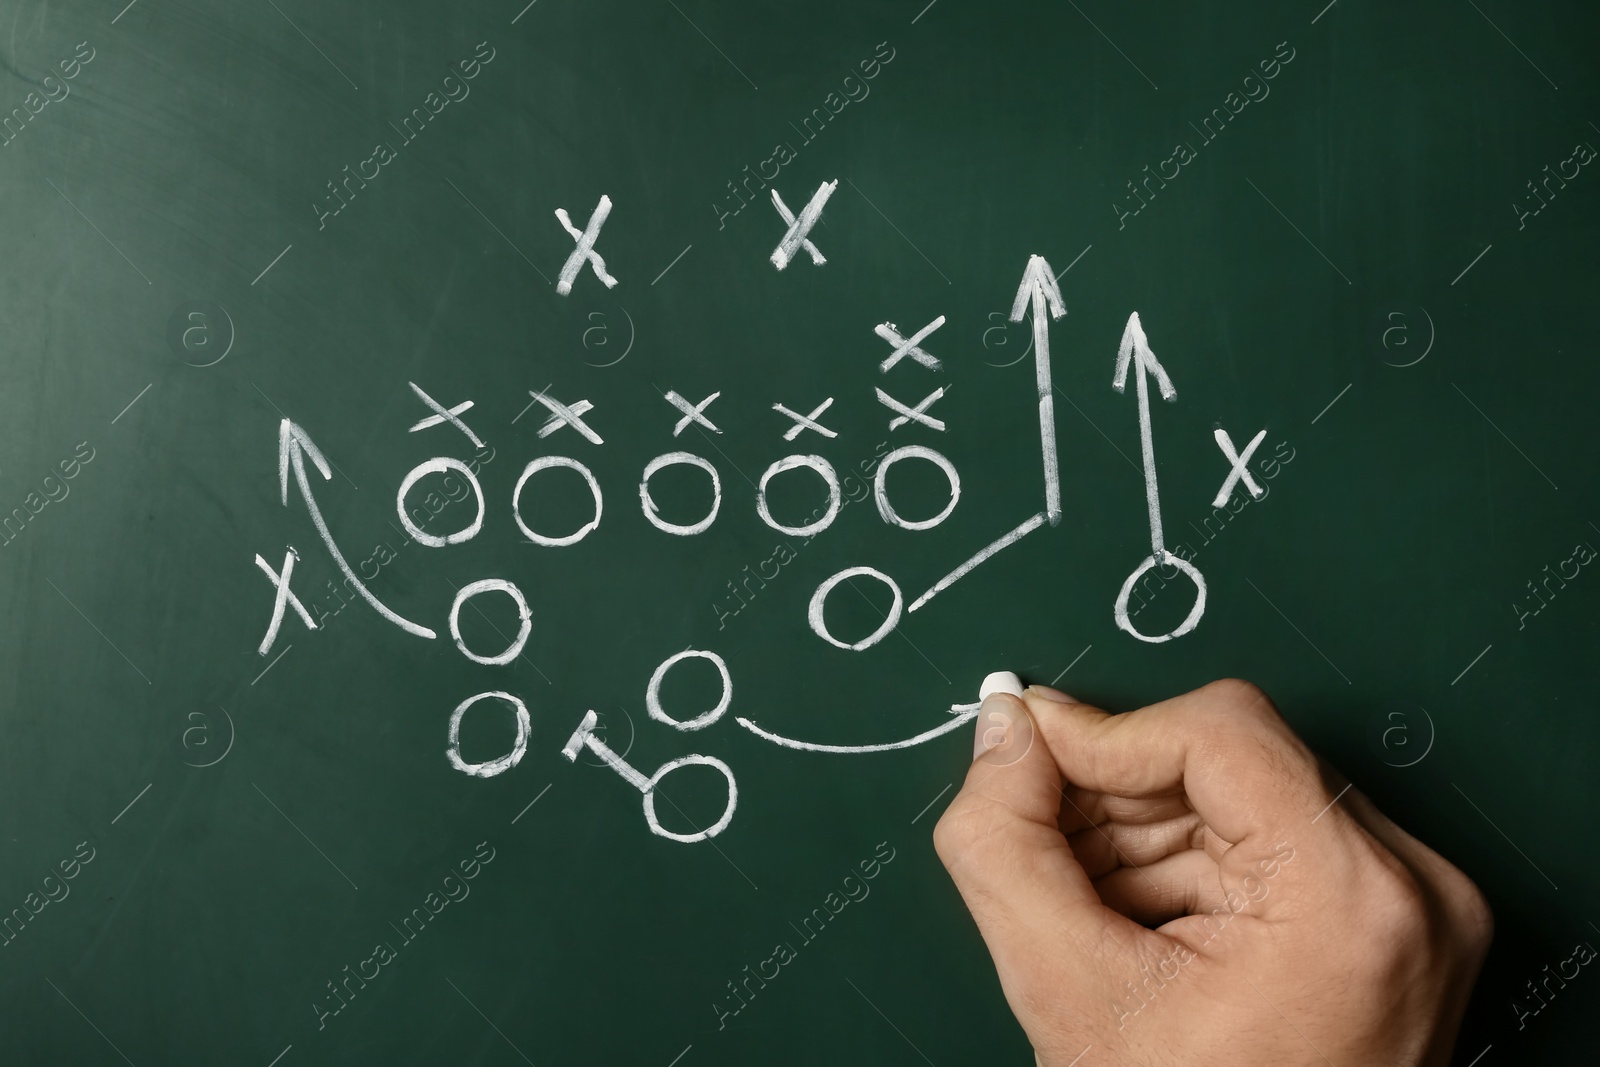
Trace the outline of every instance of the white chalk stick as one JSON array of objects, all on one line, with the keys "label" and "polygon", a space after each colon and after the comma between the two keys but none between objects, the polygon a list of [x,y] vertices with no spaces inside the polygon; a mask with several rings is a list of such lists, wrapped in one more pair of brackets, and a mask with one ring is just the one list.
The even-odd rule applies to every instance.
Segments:
[{"label": "white chalk stick", "polygon": [[1019,676],[1012,672],[1005,671],[991,673],[985,677],[979,688],[980,701],[995,693],[1006,693],[1021,698],[1024,692],[1024,687]]}]

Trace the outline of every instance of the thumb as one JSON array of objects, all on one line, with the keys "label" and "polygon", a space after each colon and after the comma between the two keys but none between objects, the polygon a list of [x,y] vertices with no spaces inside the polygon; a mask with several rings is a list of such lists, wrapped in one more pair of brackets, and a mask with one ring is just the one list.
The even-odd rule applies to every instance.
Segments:
[{"label": "thumb", "polygon": [[[1076,1000],[1109,989],[1106,970],[1125,972],[1141,939],[1155,935],[1104,906],[1058,826],[1063,784],[1054,756],[1019,694],[1022,687],[1013,674],[1009,691],[987,695],[976,722],[976,755],[963,786],[933,830],[936,850],[979,927],[1011,1005],[1030,1032],[1045,1019],[1029,1020],[1030,1004]],[[1113,945],[1129,950],[1126,959],[1107,959]]]}]

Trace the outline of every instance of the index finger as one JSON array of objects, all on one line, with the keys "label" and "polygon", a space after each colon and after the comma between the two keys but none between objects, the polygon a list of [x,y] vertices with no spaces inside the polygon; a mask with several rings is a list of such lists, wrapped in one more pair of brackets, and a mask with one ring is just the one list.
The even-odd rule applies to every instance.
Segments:
[{"label": "index finger", "polygon": [[1252,835],[1273,837],[1313,816],[1328,802],[1315,756],[1287,725],[1263,692],[1249,683],[1226,679],[1135,711],[1113,716],[1089,705],[1060,703],[1028,693],[1024,697],[1064,777],[1077,786],[1121,797],[1158,797],[1183,792],[1191,805],[1217,835],[1233,843]]}]

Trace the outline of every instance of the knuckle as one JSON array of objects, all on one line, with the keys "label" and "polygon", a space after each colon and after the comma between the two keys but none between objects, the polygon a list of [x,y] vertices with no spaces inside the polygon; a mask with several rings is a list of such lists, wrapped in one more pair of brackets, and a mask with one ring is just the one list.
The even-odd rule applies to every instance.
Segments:
[{"label": "knuckle", "polygon": [[936,852],[947,868],[987,835],[990,821],[987,802],[964,793],[958,795],[941,816],[934,828],[933,841]]},{"label": "knuckle", "polygon": [[1206,691],[1220,701],[1240,709],[1253,710],[1263,707],[1276,713],[1269,699],[1263,690],[1249,681],[1237,678],[1224,678],[1213,682],[1205,687]]}]

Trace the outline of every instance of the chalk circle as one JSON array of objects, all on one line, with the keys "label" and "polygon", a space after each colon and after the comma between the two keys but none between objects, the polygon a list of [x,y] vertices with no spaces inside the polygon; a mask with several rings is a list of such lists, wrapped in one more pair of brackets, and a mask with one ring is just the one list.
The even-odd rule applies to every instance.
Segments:
[{"label": "chalk circle", "polygon": [[[531,719],[526,705],[516,697],[504,691],[491,691],[469,697],[454,709],[449,724],[449,744],[446,754],[452,766],[461,773],[484,778],[493,777],[515,766],[524,755],[531,730]],[[467,763],[460,755],[460,726],[465,713],[473,705],[485,699],[496,699],[504,701],[514,709],[517,721],[517,735],[511,751],[497,759],[480,763]]]},{"label": "chalk circle", "polygon": [[1122,586],[1113,612],[1118,627],[1137,639],[1149,643],[1162,643],[1190,632],[1197,626],[1205,610],[1207,589],[1203,576],[1191,563],[1163,549],[1160,553],[1159,562],[1174,566],[1191,578],[1197,589],[1196,600],[1188,615],[1176,629],[1164,635],[1150,636],[1142,633],[1133,626],[1128,611],[1128,602],[1135,582],[1145,573],[1159,563],[1156,553],[1147,557],[1129,576]]},{"label": "chalk circle", "polygon": [[[505,665],[513,661],[521,652],[531,631],[531,615],[528,603],[516,585],[509,581],[501,579],[483,579],[462,587],[457,593],[449,613],[449,628],[458,649],[471,661],[483,665]],[[492,591],[503,592],[511,596],[516,605],[519,618],[519,630],[509,647],[502,653],[491,656],[480,655],[467,648],[459,628],[459,613],[462,606],[470,599],[478,594]]]},{"label": "chalk circle", "polygon": [[[761,519],[773,529],[795,536],[811,536],[828,528],[837,516],[842,506],[841,485],[834,468],[828,460],[820,456],[795,454],[783,458],[770,465],[763,474],[758,485],[757,510]],[[801,467],[808,467],[818,472],[827,483],[829,492],[828,506],[823,516],[812,523],[796,527],[782,525],[773,518],[769,510],[766,498],[767,484],[776,474]]]},{"label": "chalk circle", "polygon": [[[681,843],[693,843],[709,839],[718,835],[729,825],[735,812],[737,800],[737,788],[734,776],[727,764],[717,758],[694,754],[665,763],[651,776],[643,793],[643,805],[646,821],[652,833]],[[655,789],[668,774],[675,770],[688,765],[700,765],[714,767],[726,778],[728,786],[728,797],[725,809],[720,818],[711,826],[704,830],[691,834],[680,834],[667,830],[660,825],[656,814],[654,798]]]},{"label": "chalk circle", "polygon": [[[876,644],[897,626],[902,614],[904,598],[901,589],[889,576],[871,567],[859,566],[840,571],[823,582],[814,593],[809,604],[808,617],[812,630],[830,644],[849,651],[861,651]],[[891,608],[881,625],[866,637],[854,643],[846,643],[833,636],[827,629],[824,617],[824,609],[827,598],[834,588],[843,581],[854,576],[869,576],[879,580],[889,587],[893,595]]]},{"label": "chalk circle", "polygon": [[[408,473],[400,485],[396,499],[398,516],[406,532],[419,543],[429,547],[442,547],[470,540],[480,532],[485,518],[485,502],[481,486],[469,466],[462,461],[449,457],[438,457],[419,464]],[[476,496],[478,508],[477,514],[471,525],[456,533],[440,536],[428,534],[413,523],[406,510],[406,496],[420,479],[431,473],[441,473],[448,470],[458,471],[466,477]]]},{"label": "chalk circle", "polygon": [[[653,525],[666,532],[682,536],[689,536],[702,533],[712,525],[718,514],[722,497],[720,479],[715,467],[702,457],[686,452],[674,452],[659,456],[649,462],[644,470],[639,488],[641,507],[645,517]],[[660,517],[659,510],[649,490],[649,483],[652,476],[664,468],[672,465],[687,465],[700,468],[710,475],[713,494],[713,500],[709,513],[700,521],[691,525],[681,525],[668,522]]]},{"label": "chalk circle", "polygon": [[[670,657],[657,667],[651,677],[647,688],[646,699],[647,710],[652,719],[683,731],[692,731],[702,729],[717,721],[726,711],[730,705],[732,688],[730,674],[723,658],[714,652],[698,650],[685,650]],[[717,669],[721,677],[722,691],[718,703],[710,710],[689,720],[683,721],[676,720],[666,713],[660,703],[660,689],[667,673],[674,665],[688,658],[708,659]]]},{"label": "chalk circle", "polygon": [[[957,471],[948,459],[933,449],[918,445],[908,445],[894,450],[882,459],[875,475],[875,499],[878,512],[884,521],[905,529],[917,531],[931,529],[942,523],[954,511],[960,496],[960,479]],[[944,509],[930,519],[916,521],[904,519],[894,509],[888,500],[886,477],[889,468],[895,463],[908,458],[919,458],[934,463],[945,475],[949,484],[950,498]]]},{"label": "chalk circle", "polygon": [[[526,537],[535,543],[549,547],[563,547],[577,543],[599,526],[602,514],[603,498],[601,488],[590,469],[577,460],[563,456],[544,456],[528,462],[514,488],[512,501],[514,518],[518,527]],[[556,467],[570,468],[578,472],[588,483],[594,502],[594,514],[591,520],[572,534],[561,537],[553,537],[536,533],[524,521],[520,513],[520,496],[525,485],[533,474],[541,470]]]}]

